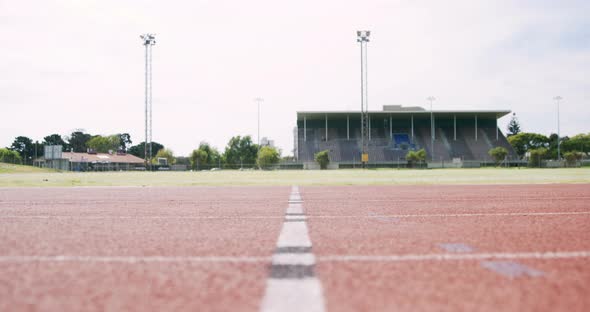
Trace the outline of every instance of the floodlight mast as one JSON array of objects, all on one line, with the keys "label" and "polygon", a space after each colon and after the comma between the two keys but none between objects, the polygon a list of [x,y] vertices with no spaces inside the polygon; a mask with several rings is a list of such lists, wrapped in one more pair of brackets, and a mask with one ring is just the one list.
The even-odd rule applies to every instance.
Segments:
[{"label": "floodlight mast", "polygon": [[152,169],[151,160],[153,154],[152,151],[152,54],[151,47],[156,44],[155,38],[155,34],[146,33],[140,36],[142,43],[145,47],[145,131],[144,154],[144,161],[146,169]]},{"label": "floodlight mast", "polygon": [[557,159],[559,162],[561,158],[560,151],[560,102],[563,98],[560,96],[556,96],[553,98],[556,102],[557,108],[557,149],[558,155]]},{"label": "floodlight mast", "polygon": [[369,41],[370,31],[366,30],[362,31],[357,31],[357,41],[360,45],[361,63],[361,141],[362,145],[361,154],[362,167],[366,167],[368,162],[368,155],[370,134],[368,110],[368,98],[367,67],[367,44]]},{"label": "floodlight mast", "polygon": [[430,96],[426,99],[430,102],[431,128],[431,160],[434,161],[434,149],[435,131],[434,126],[435,126],[433,114],[433,101],[437,99],[436,98],[432,96]]},{"label": "floodlight mast", "polygon": [[257,103],[257,130],[257,140],[258,148],[260,148],[260,106],[264,99],[260,97],[258,97],[254,99]]}]

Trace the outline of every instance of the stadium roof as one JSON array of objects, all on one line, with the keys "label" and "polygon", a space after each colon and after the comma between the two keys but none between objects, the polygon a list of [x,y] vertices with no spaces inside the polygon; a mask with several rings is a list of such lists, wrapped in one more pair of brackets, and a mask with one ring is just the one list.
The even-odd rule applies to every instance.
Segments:
[{"label": "stadium roof", "polygon": [[139,164],[143,164],[144,160],[140,158],[130,154],[125,154],[121,155],[104,153],[92,154],[83,153],[67,152],[62,152],[62,159],[67,159],[71,162],[76,162],[99,163],[122,163]]},{"label": "stadium roof", "polygon": [[[509,110],[433,110],[432,113],[438,115],[446,115],[450,116],[455,115],[458,117],[472,116],[477,114],[479,116],[500,118],[507,115],[512,112]],[[397,106],[384,106],[384,109],[379,111],[369,111],[369,114],[374,115],[396,115],[400,116],[407,115],[428,116],[431,114],[431,110],[426,110],[421,107],[404,107],[395,105]],[[298,118],[304,115],[307,117],[319,117],[327,114],[330,115],[347,115],[360,114],[360,110],[352,110],[348,111],[298,111],[297,114]]]}]

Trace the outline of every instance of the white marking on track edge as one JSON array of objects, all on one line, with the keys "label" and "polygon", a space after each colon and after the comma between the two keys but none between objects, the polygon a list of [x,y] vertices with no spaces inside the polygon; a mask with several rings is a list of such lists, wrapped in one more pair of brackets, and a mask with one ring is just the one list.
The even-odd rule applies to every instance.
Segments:
[{"label": "white marking on track edge", "polygon": [[[295,247],[286,252],[275,253],[272,258],[271,275],[267,280],[265,294],[260,309],[265,312],[276,311],[301,311],[324,312],[325,308],[322,286],[318,278],[314,276],[313,270],[316,260],[315,256],[309,252],[300,253],[296,250],[307,250],[311,245],[305,216],[301,215],[297,216],[286,215],[277,243],[277,248],[288,247]],[[303,214],[302,203],[294,204],[291,200],[285,214]],[[290,198],[294,198],[294,193],[299,190],[294,186]],[[297,222],[289,222],[293,219],[302,220]]]},{"label": "white marking on track edge", "polygon": [[176,219],[181,220],[185,219],[190,220],[197,220],[201,219],[205,220],[228,219],[281,219],[285,216],[77,216],[55,215],[6,215],[4,216],[0,215],[0,219],[72,219],[153,219],[172,220]]},{"label": "white marking on track edge", "polygon": [[314,255],[310,253],[304,253],[300,254],[292,253],[287,253],[283,254],[279,253],[272,256],[272,264],[287,265],[315,265],[316,259]]},{"label": "white marking on track edge", "polygon": [[[495,213],[475,213],[453,214],[410,214],[388,215],[316,215],[306,216],[307,219],[321,218],[326,219],[338,219],[361,218],[375,219],[382,218],[417,218],[422,217],[426,218],[447,217],[473,217],[496,216],[549,216],[572,215],[590,215],[590,211],[579,211],[575,212],[517,212]],[[60,219],[196,219],[264,219],[275,219],[284,218],[284,216],[77,216],[55,215],[0,215],[0,219],[49,219],[53,218]],[[291,213],[300,214],[304,212],[300,203],[291,203],[287,209],[287,213]]]},{"label": "white marking on track edge", "polygon": [[187,263],[263,263],[272,261],[272,257],[242,257],[220,256],[188,257],[147,256],[63,256],[0,256],[0,262],[24,263],[27,262],[84,262],[107,263],[127,263],[131,264],[142,263],[160,263],[164,262]]},{"label": "white marking on track edge", "polygon": [[309,238],[308,233],[307,227],[305,222],[284,222],[277,244],[277,247],[311,247],[311,242]]},{"label": "white marking on track edge", "polygon": [[545,260],[556,259],[590,258],[590,251],[573,251],[571,252],[533,252],[511,253],[487,253],[465,254],[413,254],[391,255],[376,255],[372,256],[354,255],[330,255],[317,257],[317,260],[323,262],[395,262],[418,261],[443,261],[466,260],[479,260],[502,259],[541,259]]},{"label": "white marking on track edge", "polygon": [[303,279],[268,279],[267,284],[266,291],[261,310],[262,311],[301,312],[299,311],[320,312],[324,311],[323,293],[320,281],[316,278],[305,278]]},{"label": "white marking on track edge", "polygon": [[303,215],[286,215],[285,218],[287,220],[307,220],[307,217]]},{"label": "white marking on track edge", "polygon": [[303,212],[302,205],[300,204],[289,204],[288,208],[286,213],[289,214],[302,214]]}]

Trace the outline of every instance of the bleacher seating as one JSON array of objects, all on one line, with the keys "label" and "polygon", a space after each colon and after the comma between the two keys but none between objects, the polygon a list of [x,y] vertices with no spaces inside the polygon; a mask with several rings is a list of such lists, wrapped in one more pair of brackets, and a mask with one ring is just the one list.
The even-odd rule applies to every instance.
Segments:
[{"label": "bleacher seating", "polygon": [[[490,157],[488,153],[489,149],[495,146],[501,146],[507,148],[509,152],[509,157],[516,158],[516,154],[502,133],[498,133],[498,139],[496,139],[496,129],[488,127],[478,128],[478,137],[476,141],[474,127],[457,127],[457,133],[455,139],[453,127],[444,126],[436,129],[434,148],[435,161],[449,161],[456,157],[465,160],[489,161]],[[307,128],[307,141],[303,140],[303,130],[299,129],[298,159],[303,162],[314,161],[314,154],[322,150],[329,150],[330,159],[332,162],[345,163],[359,162],[362,147],[360,129],[350,129],[350,140],[346,136],[346,128],[329,128],[327,141],[325,128]],[[427,154],[427,159],[431,158],[433,148],[430,135],[431,129],[427,126],[415,126],[414,131],[414,137],[410,135],[412,129],[396,128],[392,135],[387,131],[372,131],[372,136],[369,142],[369,162],[380,163],[396,162],[398,159],[403,161],[408,151],[424,148]]]}]

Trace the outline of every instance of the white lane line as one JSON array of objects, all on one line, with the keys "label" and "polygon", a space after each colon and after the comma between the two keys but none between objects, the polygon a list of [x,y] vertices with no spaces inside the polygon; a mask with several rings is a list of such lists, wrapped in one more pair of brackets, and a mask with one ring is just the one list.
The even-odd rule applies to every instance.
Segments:
[{"label": "white lane line", "polygon": [[[368,218],[377,218],[381,217],[390,218],[402,218],[425,217],[468,217],[491,216],[543,216],[566,215],[590,215],[590,211],[579,211],[577,212],[516,212],[494,213],[461,213],[447,214],[443,213],[439,214],[410,214],[388,215],[377,215],[365,216]],[[310,218],[320,218],[323,216],[310,216]]]},{"label": "white lane line", "polygon": [[85,262],[108,263],[157,263],[161,262],[194,263],[265,263],[277,261],[277,264],[290,264],[307,265],[312,264],[316,261],[323,262],[397,262],[420,261],[440,261],[473,260],[516,259],[533,259],[548,260],[590,258],[590,251],[573,251],[569,252],[533,252],[511,253],[489,253],[467,254],[418,254],[366,256],[358,255],[337,255],[315,256],[309,253],[305,253],[297,255],[289,254],[276,254],[271,257],[240,257],[224,256],[180,257],[156,256],[41,256],[0,256],[0,263],[54,262]]},{"label": "white lane line", "polygon": [[[325,308],[322,286],[314,271],[316,258],[311,252],[311,243],[301,201],[295,204],[290,201],[279,237],[277,241],[277,249],[273,255],[269,278],[267,280],[265,294],[262,300],[260,310],[264,312],[277,311],[303,311],[324,312]],[[290,199],[300,197],[298,193],[294,193],[299,190],[294,186]]]},{"label": "white lane line", "polygon": [[284,253],[286,254],[275,253],[272,257],[272,264],[283,265],[306,265],[310,266],[315,264],[316,260],[315,256],[310,253],[294,254],[296,253]]},{"label": "white lane line", "polygon": [[228,219],[281,219],[285,216],[218,216],[78,216],[56,215],[0,215],[0,219],[77,219],[125,219],[139,219],[172,220],[176,219],[181,220],[185,219],[188,220],[197,220],[201,219],[205,220]]},{"label": "white lane line", "polygon": [[464,254],[412,254],[390,255],[376,255],[372,256],[356,255],[333,255],[317,256],[317,261],[322,262],[397,262],[420,261],[444,261],[467,260],[481,260],[504,259],[540,259],[544,260],[557,259],[590,258],[590,251],[572,251],[570,252],[532,252],[510,253],[486,253]]},{"label": "white lane line", "polygon": [[265,296],[261,311],[269,311],[298,312],[302,311],[317,312],[324,312],[323,292],[320,281],[316,278],[306,278],[304,279],[268,279]]},{"label": "white lane line", "polygon": [[287,220],[305,220],[308,218],[304,215],[286,215],[285,218]]},{"label": "white lane line", "polygon": [[[442,200],[449,202],[470,202],[474,201],[478,202],[482,201],[482,197],[466,198],[444,197],[446,198],[406,199],[393,198],[377,199],[365,199],[361,202],[376,202],[399,203],[417,202],[418,203],[427,203],[438,202]],[[520,203],[530,201],[541,201],[545,202],[552,201],[579,201],[585,199],[590,199],[590,196],[562,196],[558,197],[492,197],[493,199],[508,202],[518,202]],[[306,202],[319,203],[328,202],[332,203],[349,202],[349,198],[342,198],[341,196],[336,198],[325,198],[307,199]],[[323,197],[327,194],[321,193]],[[336,194],[341,195],[341,192]],[[355,195],[361,195],[360,193]]]},{"label": "white lane line", "polygon": [[[451,214],[409,214],[375,215],[306,215],[306,219],[348,219],[352,218],[356,219],[361,218],[375,219],[384,218],[426,218],[449,217],[474,217],[497,216],[549,216],[572,215],[590,215],[590,211],[577,211],[575,212],[517,212],[495,213],[473,213]],[[281,219],[285,216],[77,216],[55,215],[0,215],[0,219],[50,219],[54,218],[59,219],[187,219],[191,220],[206,219],[275,219]],[[287,214],[303,214],[302,203],[297,203],[288,205]]]},{"label": "white lane line", "polygon": [[286,213],[289,214],[303,214],[302,204],[289,204]]},{"label": "white lane line", "polygon": [[152,256],[67,256],[63,255],[61,256],[0,256],[0,263],[17,263],[40,262],[84,262],[107,263],[127,263],[131,264],[144,263],[161,263],[165,262],[184,263],[267,263],[271,261],[272,257],[242,257],[220,256],[184,257]]},{"label": "white lane line", "polygon": [[308,233],[307,227],[305,222],[284,222],[283,226],[278,239],[277,247],[311,247],[311,242]]}]

